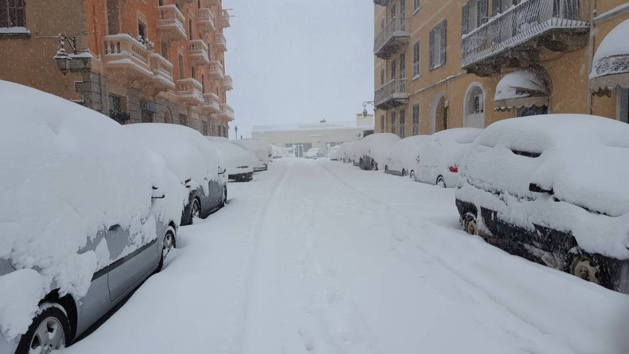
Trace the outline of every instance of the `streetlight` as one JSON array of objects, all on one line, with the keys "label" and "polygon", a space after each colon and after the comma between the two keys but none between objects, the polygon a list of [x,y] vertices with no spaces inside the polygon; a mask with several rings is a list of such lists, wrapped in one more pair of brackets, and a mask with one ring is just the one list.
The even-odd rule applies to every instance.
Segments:
[{"label": "streetlight", "polygon": [[[362,114],[364,119],[365,118],[366,118],[368,114],[366,107],[368,104],[372,105],[374,108],[374,113],[376,108],[376,107],[373,101],[366,101],[362,103],[362,105],[364,108]],[[375,117],[375,114],[374,115]]]},{"label": "streetlight", "polygon": [[63,75],[66,75],[69,70],[70,72],[70,62],[72,61],[72,57],[66,52],[65,47],[67,41],[72,50],[72,54],[75,55],[77,54],[76,43],[76,37],[68,37],[64,34],[60,34],[56,37],[59,41],[60,47],[56,54],[54,58],[57,64],[58,69],[60,70]]},{"label": "streetlight", "polygon": [[236,124],[235,129],[235,137],[237,141],[238,138],[238,128]]}]

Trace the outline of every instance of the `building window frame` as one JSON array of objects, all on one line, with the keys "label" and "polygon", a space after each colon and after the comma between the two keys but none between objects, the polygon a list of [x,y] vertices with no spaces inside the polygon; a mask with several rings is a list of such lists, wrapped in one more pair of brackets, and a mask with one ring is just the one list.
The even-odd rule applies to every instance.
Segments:
[{"label": "building window frame", "polygon": [[395,134],[396,128],[396,112],[391,112],[391,121],[390,132],[394,134]]},{"label": "building window frame", "polygon": [[413,48],[413,79],[416,79],[420,77],[421,73],[421,46],[420,41],[418,41],[414,43]]},{"label": "building window frame", "polygon": [[413,0],[413,15],[415,15],[420,10],[421,6],[421,1],[419,0]]},{"label": "building window frame", "polygon": [[406,52],[402,52],[399,57],[399,75],[400,79],[406,79]]},{"label": "building window frame", "polygon": [[25,0],[0,0],[0,28],[26,28],[26,5]]},{"label": "building window frame", "polygon": [[419,104],[414,104],[412,107],[412,135],[419,135],[419,118],[420,120]]},{"label": "building window frame", "polygon": [[443,20],[433,27],[430,31],[430,49],[429,53],[430,61],[430,70],[434,70],[442,67],[446,65],[447,51],[447,19],[443,19]]},{"label": "building window frame", "polygon": [[405,136],[405,127],[406,121],[405,123],[406,114],[406,110],[402,109],[399,113],[399,134],[400,138],[404,138]]}]

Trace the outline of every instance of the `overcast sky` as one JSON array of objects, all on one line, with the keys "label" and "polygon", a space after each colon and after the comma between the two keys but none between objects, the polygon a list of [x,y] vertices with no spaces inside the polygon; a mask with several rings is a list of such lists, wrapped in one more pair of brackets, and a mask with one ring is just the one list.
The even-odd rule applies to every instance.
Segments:
[{"label": "overcast sky", "polygon": [[361,0],[224,0],[223,7],[232,9],[231,27],[225,30],[228,46],[226,57],[226,72],[233,77],[234,89],[228,93],[228,103],[235,109],[235,119],[230,125],[230,137],[234,136],[234,126],[238,125],[239,135],[250,137],[252,125],[317,122],[322,119],[330,121],[344,121],[353,120],[356,113],[362,112],[362,101],[373,100],[373,2]]}]

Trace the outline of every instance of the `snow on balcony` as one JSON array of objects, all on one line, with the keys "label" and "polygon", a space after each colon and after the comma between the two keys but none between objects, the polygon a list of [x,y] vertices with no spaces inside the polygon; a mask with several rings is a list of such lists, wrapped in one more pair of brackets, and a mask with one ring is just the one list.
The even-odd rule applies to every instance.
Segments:
[{"label": "snow on balcony", "polygon": [[210,69],[209,71],[211,80],[212,79],[217,79],[222,80],[224,76],[223,67],[223,65],[218,61],[211,61],[210,64]]},{"label": "snow on balcony", "polygon": [[198,10],[197,21],[197,25],[200,31],[205,33],[206,32],[210,32],[215,30],[215,21],[214,16],[210,8],[200,8]]},{"label": "snow on balcony", "polygon": [[175,89],[175,84],[173,80],[173,65],[166,59],[160,55],[156,53],[152,53],[149,57],[151,70],[153,71],[153,78],[157,87],[164,89]]},{"label": "snow on balcony", "polygon": [[143,44],[134,38],[127,34],[105,35],[104,42],[104,61],[107,68],[116,71],[120,71],[125,75],[131,77],[138,77],[153,78],[153,72],[149,64],[149,60],[150,50]]},{"label": "snow on balcony", "polygon": [[189,58],[192,63],[196,65],[201,65],[210,63],[208,52],[208,47],[202,39],[196,39],[194,40],[190,40],[188,44],[189,54]]},{"label": "snow on balcony", "polygon": [[227,75],[226,75],[223,80],[222,83],[222,87],[226,90],[233,90],[233,81],[231,76]]},{"label": "snow on balcony", "polygon": [[232,120],[234,119],[234,111],[232,107],[225,103],[221,103],[220,105],[221,109],[220,117],[224,118],[231,121]]},{"label": "snow on balcony", "polygon": [[182,40],[186,38],[185,19],[183,15],[175,5],[164,5],[158,7],[158,16],[157,27],[159,34],[161,40],[172,41]]},{"label": "snow on balcony", "polygon": [[226,28],[230,27],[230,16],[228,11],[226,10],[222,10],[221,13],[220,19],[221,23],[221,27]]},{"label": "snow on balcony", "polygon": [[394,79],[389,82],[380,88],[375,92],[374,102],[375,106],[379,109],[388,109],[396,107],[408,103],[408,94],[406,90],[406,79]]},{"label": "snow on balcony", "polygon": [[193,78],[187,78],[185,79],[181,79],[177,81],[177,87],[176,85],[177,93],[179,98],[186,103],[197,105],[206,102],[202,94],[202,84]]},{"label": "snow on balcony", "polygon": [[397,51],[409,43],[410,35],[406,28],[406,18],[394,18],[387,24],[382,32],[378,34],[374,41],[374,54],[381,59],[387,59],[397,52]]},{"label": "snow on balcony", "polygon": [[204,102],[201,106],[201,108],[205,111],[210,114],[218,113],[221,112],[221,108],[219,102],[218,103],[219,97],[214,93],[209,92],[211,93],[205,93],[203,94]]},{"label": "snow on balcony", "polygon": [[222,33],[219,33],[215,34],[214,42],[215,48],[218,51],[222,52],[227,51],[226,39],[224,35]]}]

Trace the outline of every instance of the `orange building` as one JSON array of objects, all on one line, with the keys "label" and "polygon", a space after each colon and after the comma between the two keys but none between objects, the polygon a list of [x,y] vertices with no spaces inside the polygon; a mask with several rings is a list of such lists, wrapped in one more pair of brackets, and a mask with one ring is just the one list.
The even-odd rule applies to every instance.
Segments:
[{"label": "orange building", "polygon": [[51,0],[26,2],[22,0],[0,0],[0,79],[21,83],[74,101],[101,112],[124,124],[139,122],[161,122],[182,124],[196,129],[205,135],[228,136],[228,123],[234,119],[234,111],[227,103],[227,92],[233,88],[232,77],[225,75],[225,53],[227,46],[223,30],[231,25],[228,11],[222,8],[222,0]]}]

